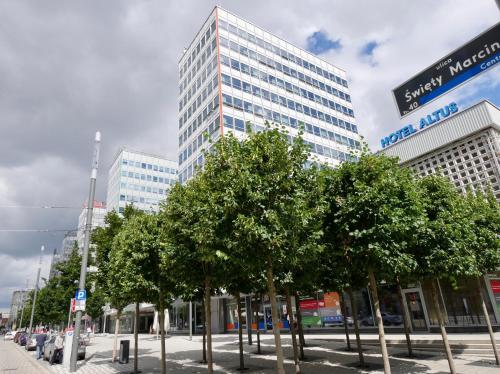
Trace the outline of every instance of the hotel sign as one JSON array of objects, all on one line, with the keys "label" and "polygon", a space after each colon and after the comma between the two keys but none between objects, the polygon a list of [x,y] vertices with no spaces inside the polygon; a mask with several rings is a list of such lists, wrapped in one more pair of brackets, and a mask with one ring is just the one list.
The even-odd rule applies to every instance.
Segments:
[{"label": "hotel sign", "polygon": [[383,138],[380,140],[382,148],[384,148],[410,136],[418,131],[433,125],[450,116],[458,111],[458,107],[456,103],[453,102],[433,112],[426,115],[419,120],[417,124],[409,124]]},{"label": "hotel sign", "polygon": [[420,107],[434,100],[444,94],[454,89],[483,72],[495,66],[500,60],[500,22],[494,26],[467,43],[393,90],[393,93],[400,116],[404,117]]}]

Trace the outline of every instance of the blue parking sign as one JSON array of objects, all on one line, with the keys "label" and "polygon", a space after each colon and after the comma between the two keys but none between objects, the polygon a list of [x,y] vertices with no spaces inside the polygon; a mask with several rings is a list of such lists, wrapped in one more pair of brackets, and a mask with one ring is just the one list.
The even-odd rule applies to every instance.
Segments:
[{"label": "blue parking sign", "polygon": [[76,292],[75,299],[78,300],[86,300],[86,291],[85,289],[83,290],[79,290]]}]

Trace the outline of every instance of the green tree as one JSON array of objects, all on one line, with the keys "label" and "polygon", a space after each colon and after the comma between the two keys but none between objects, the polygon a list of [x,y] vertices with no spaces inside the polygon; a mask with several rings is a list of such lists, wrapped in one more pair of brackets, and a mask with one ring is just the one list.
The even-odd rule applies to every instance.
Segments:
[{"label": "green tree", "polygon": [[[302,228],[310,228],[312,221],[318,219],[317,211],[309,206],[307,197],[310,190],[308,185],[301,183],[308,178],[304,167],[308,157],[308,148],[299,136],[290,144],[285,133],[278,130],[269,128],[266,132],[250,133],[243,142],[227,141],[225,151],[225,163],[219,165],[231,170],[227,183],[230,199],[235,205],[234,235],[238,242],[247,244],[234,249],[231,255],[241,257],[252,270],[252,272],[265,274],[271,305],[274,335],[277,358],[277,373],[284,374],[283,357],[279,327],[280,318],[278,312],[276,296],[276,286],[281,284],[285,274],[282,270],[293,266],[294,258],[299,258],[311,245],[311,241],[304,241]],[[295,229],[300,229],[295,237],[291,231]]]},{"label": "green tree", "polygon": [[363,151],[357,163],[342,163],[337,170],[338,177],[333,179],[337,186],[332,187],[337,206],[332,211],[334,218],[333,222],[337,225],[337,241],[342,244],[334,247],[342,252],[350,268],[367,274],[373,299],[385,372],[390,374],[390,366],[384,335],[384,328],[380,308],[375,273],[379,274],[379,279],[393,279],[395,275],[412,271],[417,265],[407,246],[408,241],[423,224],[423,208],[420,190],[411,171],[400,167],[396,158],[372,155]]},{"label": "green tree", "polygon": [[140,302],[153,302],[161,306],[159,311],[160,315],[160,324],[162,335],[162,372],[166,371],[165,362],[163,325],[164,321],[164,303],[165,299],[164,292],[163,272],[161,271],[162,255],[164,244],[161,239],[158,219],[155,214],[143,214],[135,213],[123,226],[114,239],[112,249],[110,253],[109,276],[114,281],[114,285],[135,304],[135,313],[134,336],[135,343],[134,358],[134,372],[138,372],[138,341],[139,307]]},{"label": "green tree", "polygon": [[474,248],[475,237],[465,200],[456,190],[447,178],[437,175],[431,175],[418,180],[424,192],[424,203],[426,218],[426,227],[420,234],[419,245],[415,247],[414,257],[418,262],[418,274],[421,279],[428,280],[431,284],[431,295],[434,307],[436,311],[451,374],[456,372],[448,340],[442,311],[438,301],[437,283],[439,279],[445,279],[455,285],[458,279],[466,277],[478,277],[478,272]]},{"label": "green tree", "polygon": [[203,284],[206,331],[207,335],[207,358],[208,372],[213,374],[211,318],[211,297],[213,290],[220,285],[219,274],[223,273],[221,263],[228,257],[219,249],[223,247],[218,235],[223,219],[223,208],[217,203],[221,200],[219,190],[212,190],[204,173],[200,172],[184,185],[176,184],[169,193],[168,200],[160,213],[168,244],[166,256],[168,256],[172,269],[172,273],[183,282],[184,294],[188,293],[194,295],[199,287]]},{"label": "green tree", "polygon": [[482,279],[489,273],[494,273],[500,266],[500,205],[496,200],[491,191],[486,195],[478,191],[475,195],[469,190],[466,199],[466,205],[468,209],[467,215],[471,221],[473,231],[475,239],[472,243],[472,248],[475,254],[475,259],[477,267],[478,275],[475,280],[476,282],[478,295],[480,299],[495,357],[496,364],[500,365],[499,355],[496,345],[491,323],[482,290]]},{"label": "green tree", "polygon": [[105,218],[105,226],[94,229],[91,238],[93,251],[93,256],[97,270],[94,276],[94,283],[95,293],[104,298],[105,302],[109,303],[111,307],[117,309],[112,356],[112,363],[116,359],[120,317],[123,310],[131,301],[123,294],[119,288],[114,286],[113,280],[109,277],[110,255],[114,239],[121,230],[125,222],[138,212],[132,205],[127,205],[124,210],[123,216],[120,216],[116,211],[112,211],[107,214]]}]

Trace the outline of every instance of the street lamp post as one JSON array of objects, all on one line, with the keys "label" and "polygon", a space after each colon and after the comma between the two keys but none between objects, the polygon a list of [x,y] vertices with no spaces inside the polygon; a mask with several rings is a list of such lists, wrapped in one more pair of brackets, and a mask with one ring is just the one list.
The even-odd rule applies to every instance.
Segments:
[{"label": "street lamp post", "polygon": [[[87,267],[89,245],[92,226],[92,218],[95,194],[95,190],[97,173],[99,157],[101,136],[100,132],[98,130],[95,135],[94,151],[92,163],[92,167],[90,181],[89,197],[88,197],[86,221],[84,236],[84,245],[82,257],[81,270],[79,284],[79,290],[84,290],[85,286]],[[79,340],[80,331],[81,327],[82,311],[78,310],[75,317],[75,327],[73,336],[73,340],[70,363],[70,372],[75,372],[77,369],[77,360]]]},{"label": "street lamp post", "polygon": [[35,287],[33,300],[32,304],[32,308],[29,327],[29,339],[31,339],[33,322],[34,317],[34,313],[37,295],[39,283],[42,261],[42,256],[44,251],[44,247],[42,244],[41,249],[38,271],[37,272],[37,278]]}]

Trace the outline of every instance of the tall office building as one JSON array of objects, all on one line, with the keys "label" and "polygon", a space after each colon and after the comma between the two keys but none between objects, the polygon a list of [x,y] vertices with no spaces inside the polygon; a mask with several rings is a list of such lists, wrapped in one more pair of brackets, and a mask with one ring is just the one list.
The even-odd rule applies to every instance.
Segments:
[{"label": "tall office building", "polygon": [[[106,209],[106,202],[94,201],[93,211],[92,218],[91,226],[92,230],[98,227],[103,227],[105,224],[104,220],[107,212]],[[81,254],[83,250],[84,244],[85,227],[87,220],[87,203],[85,203],[83,208],[79,216],[78,223],[78,228],[76,234],[76,241]],[[71,247],[67,254],[66,261],[71,252],[72,248]]]},{"label": "tall office building", "polygon": [[291,140],[298,135],[300,125],[304,126],[304,139],[311,147],[311,154],[321,162],[334,166],[342,161],[352,159],[351,151],[360,148],[359,137],[346,78],[346,72],[219,7],[215,7],[179,61],[179,181],[183,183],[192,176],[196,166],[203,164],[203,150],[210,144],[204,134],[208,133],[214,142],[225,133],[232,132],[240,137],[245,135],[245,123],[250,122],[255,132],[265,129],[265,121],[286,126]]},{"label": "tall office building", "polygon": [[165,199],[172,185],[177,182],[177,163],[162,157],[125,149],[120,149],[115,158],[108,174],[107,203],[107,210],[122,213],[127,204],[132,204],[137,208],[146,211],[158,211],[160,203]]}]

